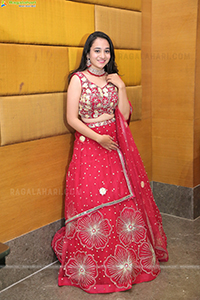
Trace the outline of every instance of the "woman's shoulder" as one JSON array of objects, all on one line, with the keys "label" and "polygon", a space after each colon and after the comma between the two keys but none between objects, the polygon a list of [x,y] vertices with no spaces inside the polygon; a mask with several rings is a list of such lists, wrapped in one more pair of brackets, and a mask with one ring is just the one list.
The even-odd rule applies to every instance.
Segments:
[{"label": "woman's shoulder", "polygon": [[69,86],[81,85],[81,79],[78,73],[80,72],[76,72],[72,74],[69,84]]},{"label": "woman's shoulder", "polygon": [[83,80],[81,79],[85,77],[84,72],[85,71],[81,72],[83,71],[75,71],[77,72],[73,73],[72,77],[76,76],[75,77],[77,76],[80,80]]},{"label": "woman's shoulder", "polygon": [[70,85],[76,87],[77,85],[81,87],[82,88],[84,84],[87,84],[87,78],[84,73],[84,71],[78,71],[74,72],[72,76],[71,75]]},{"label": "woman's shoulder", "polygon": [[75,75],[79,77],[80,77],[80,71],[77,71],[73,73],[71,77],[72,79]]},{"label": "woman's shoulder", "polygon": [[81,83],[81,84],[85,83],[86,80],[87,82],[87,78],[85,74],[84,73],[86,72],[82,71],[78,71],[76,72],[72,75],[72,79],[74,77],[78,77]]}]

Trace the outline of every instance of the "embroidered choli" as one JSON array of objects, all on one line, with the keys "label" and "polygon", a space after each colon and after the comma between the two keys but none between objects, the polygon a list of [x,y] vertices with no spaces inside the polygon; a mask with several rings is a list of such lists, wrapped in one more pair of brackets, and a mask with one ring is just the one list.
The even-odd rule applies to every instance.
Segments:
[{"label": "embroidered choli", "polygon": [[103,87],[102,88],[88,80],[86,76],[81,72],[78,72],[74,74],[79,77],[79,78],[81,82],[82,92],[81,91],[81,96],[79,102],[79,113],[80,117],[87,118],[96,118],[105,113],[109,114],[113,114],[118,102],[118,91],[116,87],[111,83],[108,83]]}]

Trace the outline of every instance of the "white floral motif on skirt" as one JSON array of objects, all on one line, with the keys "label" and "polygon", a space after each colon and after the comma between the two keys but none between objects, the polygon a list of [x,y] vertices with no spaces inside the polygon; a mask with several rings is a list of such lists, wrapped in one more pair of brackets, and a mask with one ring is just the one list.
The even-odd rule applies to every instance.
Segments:
[{"label": "white floral motif on skirt", "polygon": [[154,276],[156,276],[160,271],[158,260],[156,257],[155,252],[152,245],[149,243],[145,242],[141,244],[139,248],[139,255],[141,260],[141,264],[143,271],[149,274],[151,273]]},{"label": "white floral motif on skirt", "polygon": [[79,251],[75,254],[75,258],[70,258],[65,266],[65,274],[70,277],[69,278],[73,284],[79,285],[82,289],[87,290],[88,290],[96,284],[96,282],[95,278],[98,276],[97,265],[92,255],[88,255],[83,252]]},{"label": "white floral motif on skirt", "polygon": [[55,246],[55,252],[58,258],[59,257],[61,261],[62,257],[62,251],[64,239],[65,236],[62,236],[56,241]]},{"label": "white floral motif on skirt", "polygon": [[132,242],[138,243],[145,239],[146,235],[145,223],[144,222],[142,216],[140,212],[131,208],[124,208],[117,220],[116,229],[120,240],[124,246],[128,246]]},{"label": "white floral motif on skirt", "polygon": [[140,272],[140,268],[138,262],[137,256],[134,250],[130,249],[126,249],[123,247],[119,245],[115,246],[115,251],[114,256],[110,255],[106,260],[104,263],[105,271],[106,274],[110,279],[113,283],[115,283],[118,288],[130,288],[135,280],[137,276]]},{"label": "white floral motif on skirt", "polygon": [[112,228],[108,220],[103,218],[103,215],[98,211],[97,211],[78,220],[78,236],[82,245],[86,246],[87,248],[92,249],[94,246],[96,249],[105,248],[108,242],[108,238],[111,232]]}]

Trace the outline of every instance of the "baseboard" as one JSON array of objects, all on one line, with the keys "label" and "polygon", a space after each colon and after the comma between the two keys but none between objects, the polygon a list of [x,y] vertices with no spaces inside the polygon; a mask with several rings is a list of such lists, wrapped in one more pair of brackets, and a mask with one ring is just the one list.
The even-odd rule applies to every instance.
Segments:
[{"label": "baseboard", "polygon": [[155,200],[158,207],[161,212],[193,220],[200,216],[200,185],[193,188],[184,187],[180,186],[163,183],[151,181],[151,185],[152,189]]}]

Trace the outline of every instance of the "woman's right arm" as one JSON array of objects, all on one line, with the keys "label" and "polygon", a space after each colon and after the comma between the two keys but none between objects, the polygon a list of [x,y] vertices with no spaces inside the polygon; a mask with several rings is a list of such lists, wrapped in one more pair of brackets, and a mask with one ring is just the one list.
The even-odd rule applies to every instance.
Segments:
[{"label": "woman's right arm", "polygon": [[67,121],[70,126],[83,135],[95,141],[101,145],[103,147],[109,150],[114,150],[117,148],[116,143],[115,144],[112,139],[113,138],[108,135],[102,135],[97,133],[91,129],[81,121],[78,117],[79,104],[79,100],[81,95],[81,86],[80,79],[75,74],[71,79],[68,89],[67,94]]}]

